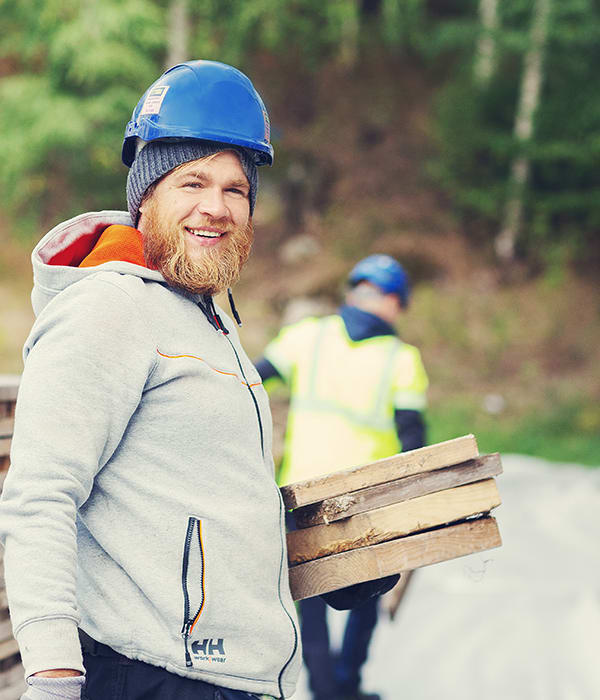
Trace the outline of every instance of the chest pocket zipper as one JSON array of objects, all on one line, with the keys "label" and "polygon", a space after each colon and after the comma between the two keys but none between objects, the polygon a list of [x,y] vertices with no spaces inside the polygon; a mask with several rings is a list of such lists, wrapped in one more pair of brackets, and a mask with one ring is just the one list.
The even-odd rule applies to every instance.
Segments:
[{"label": "chest pocket zipper", "polygon": [[183,624],[181,633],[184,643],[186,668],[193,666],[188,644],[189,638],[203,611],[205,600],[204,551],[202,539],[202,524],[200,519],[190,516],[188,521],[184,547],[182,569],[182,584],[184,603]]}]

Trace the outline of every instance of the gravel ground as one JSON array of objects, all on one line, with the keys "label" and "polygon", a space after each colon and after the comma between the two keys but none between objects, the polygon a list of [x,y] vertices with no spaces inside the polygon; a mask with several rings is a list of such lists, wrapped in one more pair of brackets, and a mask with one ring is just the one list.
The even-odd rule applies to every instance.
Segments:
[{"label": "gravel ground", "polygon": [[[385,700],[598,700],[600,696],[600,557],[597,545],[600,534],[600,470],[571,465],[559,465],[528,457],[503,455],[504,474],[496,480],[504,503],[495,511],[503,541],[503,547],[416,571],[394,622],[381,615],[363,676],[365,689],[380,692]],[[334,642],[338,642],[346,615],[329,611]],[[309,700],[304,672],[294,700]]]}]

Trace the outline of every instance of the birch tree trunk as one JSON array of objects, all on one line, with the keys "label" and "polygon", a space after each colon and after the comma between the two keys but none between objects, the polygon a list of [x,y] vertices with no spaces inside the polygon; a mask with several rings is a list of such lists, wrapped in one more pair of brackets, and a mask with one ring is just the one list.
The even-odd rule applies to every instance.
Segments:
[{"label": "birch tree trunk", "polygon": [[476,49],[474,64],[474,74],[475,82],[483,87],[487,86],[495,70],[496,62],[496,44],[495,33],[499,25],[498,0],[480,0],[479,5],[479,13],[481,25],[481,34]]},{"label": "birch tree trunk", "polygon": [[165,63],[165,68],[169,68],[177,64],[188,60],[189,56],[189,29],[188,0],[171,0],[168,12],[167,45],[167,55]]},{"label": "birch tree trunk", "polygon": [[341,29],[341,34],[338,53],[338,62],[343,66],[350,68],[355,67],[358,56],[358,46],[360,30],[359,17],[359,10],[357,0],[351,0],[347,4],[347,8],[342,20]]},{"label": "birch tree trunk", "polygon": [[507,201],[504,214],[503,226],[494,243],[495,251],[499,259],[507,263],[514,259],[516,241],[520,233],[522,222],[524,194],[530,171],[530,161],[523,153],[523,149],[530,141],[533,134],[535,113],[539,103],[543,74],[543,58],[547,35],[551,0],[534,0],[529,48],[525,56],[518,108],[515,121],[514,134],[521,152],[512,162]]}]

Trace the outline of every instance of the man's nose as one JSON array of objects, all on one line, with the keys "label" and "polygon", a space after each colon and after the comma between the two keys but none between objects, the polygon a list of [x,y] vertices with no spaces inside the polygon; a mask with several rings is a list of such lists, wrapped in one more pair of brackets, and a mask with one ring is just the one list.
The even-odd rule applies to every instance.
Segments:
[{"label": "man's nose", "polygon": [[229,214],[225,199],[224,194],[221,188],[213,187],[207,187],[202,190],[202,195],[196,206],[200,211],[202,213],[210,216],[216,219],[225,217]]}]

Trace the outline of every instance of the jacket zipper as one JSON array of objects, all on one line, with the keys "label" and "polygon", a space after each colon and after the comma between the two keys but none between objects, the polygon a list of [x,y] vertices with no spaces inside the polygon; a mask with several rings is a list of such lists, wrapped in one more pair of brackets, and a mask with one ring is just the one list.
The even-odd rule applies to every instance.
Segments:
[{"label": "jacket zipper", "polygon": [[[278,597],[281,605],[292,626],[294,637],[294,643],[292,653],[282,668],[278,676],[278,685],[280,697],[284,697],[282,686],[282,679],[285,672],[295,655],[298,647],[298,635],[296,627],[290,614],[286,608],[281,597],[281,580],[283,575],[284,557],[285,549],[283,539],[285,536],[283,528],[281,534],[281,555],[279,571],[278,589]],[[252,398],[254,405],[259,425],[261,448],[261,452],[264,460],[264,442],[262,422],[260,412],[256,398],[248,381],[245,374],[238,354],[228,335],[224,333],[233,350],[243,378]],[[282,498],[276,483],[273,484],[277,490],[280,507],[280,518],[282,517],[283,505]]]},{"label": "jacket zipper", "polygon": [[[259,426],[261,452],[263,459],[265,455],[264,448],[264,437],[262,420],[258,403],[250,384],[246,376],[237,351],[229,337],[229,333],[216,312],[212,303],[212,299],[210,299],[209,309],[205,308],[201,302],[197,302],[209,322],[216,330],[220,330],[229,343],[233,351],[244,382],[249,392],[253,402]],[[283,609],[291,624],[294,635],[294,643],[291,655],[282,668],[278,676],[278,685],[280,697],[284,697],[282,686],[282,680],[284,673],[294,657],[298,647],[298,635],[296,627],[290,614],[286,608],[281,597],[281,580],[283,575],[284,557],[285,550],[283,539],[286,535],[282,529],[281,538],[281,555],[279,571],[278,589],[278,598]],[[283,510],[283,502],[276,482],[274,485],[278,492],[280,507],[280,518]],[[189,653],[187,647],[187,636],[184,636],[186,647],[186,666]],[[212,306],[213,313],[210,312],[210,306]],[[189,637],[189,630],[187,634]]]},{"label": "jacket zipper", "polygon": [[245,384],[249,392],[252,399],[257,417],[259,428],[261,451],[263,459],[265,455],[264,450],[264,440],[262,420],[259,407],[255,396],[245,374],[238,352],[229,337],[229,332],[223,323],[214,306],[213,300],[211,296],[205,295],[202,301],[198,301],[197,304],[209,322],[215,330],[220,331],[229,343],[233,351]]},{"label": "jacket zipper", "polygon": [[[281,555],[279,571],[278,590],[278,595],[280,603],[291,624],[294,634],[294,643],[292,651],[288,659],[281,669],[278,678],[278,685],[281,699],[284,697],[282,686],[283,675],[294,657],[298,648],[298,634],[296,626],[281,597],[281,582],[283,574],[285,546],[284,548],[285,526],[281,530]],[[278,493],[280,508],[280,518],[285,515],[283,501],[277,484],[275,482],[275,487]],[[285,516],[284,521],[285,524]]]},{"label": "jacket zipper", "polygon": [[[184,600],[184,606],[183,625],[181,630],[181,634],[184,642],[185,658],[186,667],[190,667],[193,665],[189,649],[188,641],[194,626],[200,617],[204,604],[205,593],[204,588],[204,556],[201,531],[201,521],[197,518],[189,516],[184,548],[182,570],[182,584]],[[194,608],[195,611],[193,615],[190,614],[191,606],[188,585],[188,576],[189,564],[192,542],[195,532],[197,532],[200,555],[201,567],[201,599],[198,609]]]},{"label": "jacket zipper", "polygon": [[227,334],[224,334],[232,349],[236,358],[237,362],[245,384],[249,392],[253,402],[258,422],[260,438],[261,453],[264,460],[265,453],[264,450],[264,440],[262,420],[258,403],[251,386],[245,374],[243,367],[236,349]]}]

